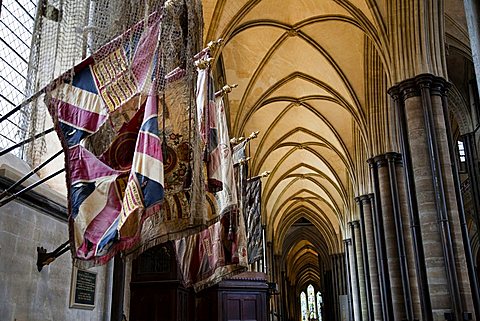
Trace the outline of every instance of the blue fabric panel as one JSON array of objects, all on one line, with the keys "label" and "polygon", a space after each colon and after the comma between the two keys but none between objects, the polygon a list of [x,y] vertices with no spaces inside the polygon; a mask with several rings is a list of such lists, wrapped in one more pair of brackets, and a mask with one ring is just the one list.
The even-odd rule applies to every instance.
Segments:
[{"label": "blue fabric panel", "polygon": [[137,178],[140,184],[144,197],[144,202],[145,208],[155,204],[164,199],[164,190],[162,185],[153,180],[149,179],[149,178],[138,173],[136,173]]},{"label": "blue fabric panel", "polygon": [[143,124],[140,130],[143,131],[148,132],[150,133],[158,136],[159,135],[158,124],[158,117],[153,117]]},{"label": "blue fabric panel", "polygon": [[90,133],[73,127],[60,121],[59,124],[61,131],[63,132],[64,138],[69,148],[76,145],[79,144],[82,139],[90,135]]},{"label": "blue fabric panel", "polygon": [[87,67],[83,69],[76,73],[73,79],[72,84],[72,85],[76,87],[92,93],[94,94],[98,94],[98,92],[91,70],[89,66],[87,66]]},{"label": "blue fabric panel", "polygon": [[78,214],[79,210],[79,208],[83,202],[95,189],[95,184],[94,182],[84,183],[83,182],[72,186],[71,189],[71,211],[72,209],[71,215],[74,220]]},{"label": "blue fabric panel", "polygon": [[118,239],[118,233],[117,229],[120,217],[118,217],[112,224],[99,242],[97,248],[97,255],[103,255],[100,252],[108,250],[108,246],[109,248],[111,246],[109,245]]}]

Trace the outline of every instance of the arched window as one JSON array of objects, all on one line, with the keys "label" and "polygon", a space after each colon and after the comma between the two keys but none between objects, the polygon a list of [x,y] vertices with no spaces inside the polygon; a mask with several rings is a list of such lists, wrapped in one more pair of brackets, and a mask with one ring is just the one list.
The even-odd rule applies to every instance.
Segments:
[{"label": "arched window", "polygon": [[315,292],[314,289],[313,285],[310,284],[307,288],[308,302],[308,314],[310,319],[317,319],[316,308]]},{"label": "arched window", "polygon": [[301,321],[305,321],[308,320],[307,307],[307,301],[305,292],[302,291],[300,295],[301,311]]},{"label": "arched window", "polygon": [[321,311],[323,303],[323,299],[321,293],[319,292],[317,292],[317,305],[318,317],[318,321],[322,321],[322,315]]},{"label": "arched window", "polygon": [[311,284],[307,286],[307,290],[300,293],[301,315],[301,321],[312,321],[310,320],[318,321],[322,321],[322,317],[321,313],[323,304],[323,300],[322,295],[319,291],[315,293],[315,287]]}]

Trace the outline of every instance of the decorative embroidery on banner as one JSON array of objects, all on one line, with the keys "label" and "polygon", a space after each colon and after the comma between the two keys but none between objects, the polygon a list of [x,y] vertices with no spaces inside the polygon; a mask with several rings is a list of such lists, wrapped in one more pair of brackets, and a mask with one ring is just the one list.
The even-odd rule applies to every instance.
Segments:
[{"label": "decorative embroidery on banner", "polygon": [[92,70],[95,75],[100,94],[111,113],[126,102],[136,94],[137,90],[136,81],[133,73],[129,70],[126,59],[122,48],[119,48],[103,59],[92,66]]}]

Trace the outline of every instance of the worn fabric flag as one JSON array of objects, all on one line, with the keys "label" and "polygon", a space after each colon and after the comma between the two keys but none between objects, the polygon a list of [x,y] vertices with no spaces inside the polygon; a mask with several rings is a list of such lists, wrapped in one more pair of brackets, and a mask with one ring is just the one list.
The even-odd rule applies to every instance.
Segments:
[{"label": "worn fabric flag", "polygon": [[245,224],[242,216],[238,211],[224,216],[219,221],[198,233],[175,241],[175,246],[178,264],[185,286],[192,286],[196,292],[215,284],[226,278],[245,271],[248,263],[246,244]]},{"label": "worn fabric flag", "polygon": [[247,157],[246,152],[247,143],[250,142],[246,139],[243,140],[243,141],[237,144],[233,147],[233,161],[234,165],[238,164],[242,161],[245,161]]},{"label": "worn fabric flag", "polygon": [[125,247],[130,248],[138,239],[142,224],[145,218],[160,210],[160,203],[164,197],[164,175],[162,151],[162,143],[159,135],[158,120],[158,97],[156,93],[148,96],[146,103],[142,125],[137,138],[131,171],[125,190],[123,200],[123,204],[117,229],[119,233],[120,240],[125,243]]},{"label": "worn fabric flag", "polygon": [[248,172],[248,165],[246,153],[246,147],[249,140],[245,140],[238,144],[233,147],[233,156],[234,170],[235,180],[237,188],[238,205],[240,213],[245,217],[245,208],[246,192]]},{"label": "worn fabric flag", "polygon": [[[163,171],[161,145],[158,136],[157,117],[158,99],[155,93],[156,86],[152,83],[155,75],[159,33],[161,26],[160,14],[154,13],[145,21],[139,23],[101,48],[90,57],[74,68],[74,76],[69,82],[65,76],[56,81],[57,85],[46,97],[48,107],[66,155],[66,174],[69,205],[69,225],[72,254],[79,264],[88,265],[105,263],[120,250],[128,249],[138,241],[142,220],[158,206],[163,197]],[[146,95],[152,89],[153,95]]]},{"label": "worn fabric flag", "polygon": [[[222,182],[222,189],[215,192],[206,192],[207,219],[209,227],[195,234],[176,241],[175,245],[178,263],[186,286],[192,285],[196,291],[212,285],[227,277],[245,270],[248,263],[247,257],[245,224],[243,216],[239,211],[231,148],[224,105],[222,97],[217,97],[209,107],[208,114],[210,131],[216,142],[210,146],[215,148],[209,150],[210,161],[215,163],[218,181]],[[206,94],[207,90],[204,83],[200,82],[198,84],[201,88],[197,92],[197,104],[211,98],[198,99],[198,93],[202,91]],[[199,69],[199,78],[203,72],[206,78],[204,69]],[[214,95],[213,85],[210,91]],[[214,123],[215,131],[211,130]],[[207,168],[211,165],[207,162]]]},{"label": "worn fabric flag", "polygon": [[217,97],[215,103],[215,109],[212,108],[210,115],[215,118],[217,125],[216,141],[218,142],[216,147],[211,154],[211,159],[215,159],[217,176],[222,183],[222,190],[214,192],[207,192],[210,206],[207,209],[209,221],[214,220],[232,211],[238,211],[237,187],[235,181],[235,177],[233,163],[232,151],[230,147],[230,142],[224,104],[222,97]]},{"label": "worn fabric flag", "polygon": [[245,219],[247,238],[247,248],[249,265],[250,264],[263,258],[263,243],[261,219],[261,179],[257,177],[247,181],[245,208]]},{"label": "worn fabric flag", "polygon": [[222,153],[224,153],[226,148],[230,149],[229,144],[222,144],[221,140],[222,130],[217,111],[215,93],[210,64],[207,59],[210,59],[210,52],[206,51],[197,62],[198,69],[196,100],[197,104],[197,116],[199,120],[198,128],[202,138],[204,158],[206,165],[206,170],[207,182],[206,189],[210,192],[216,192],[220,191],[224,188],[222,178]]},{"label": "worn fabric flag", "polygon": [[192,110],[190,103],[189,79],[184,69],[176,68],[167,75],[165,90],[159,108],[159,119],[158,124],[164,156],[164,197],[161,210],[150,217],[146,220],[142,231],[140,251],[167,241],[180,238],[197,232],[206,227],[205,194],[203,187],[203,179],[201,171],[194,169],[202,167],[197,164],[203,161],[198,157],[201,153],[198,135],[192,131]]}]

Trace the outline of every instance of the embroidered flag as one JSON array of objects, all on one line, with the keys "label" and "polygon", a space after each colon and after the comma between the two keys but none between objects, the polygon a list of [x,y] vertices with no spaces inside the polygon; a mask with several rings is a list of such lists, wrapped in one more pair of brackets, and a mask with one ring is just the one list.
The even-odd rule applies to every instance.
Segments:
[{"label": "embroidered flag", "polygon": [[261,220],[261,179],[258,177],[247,181],[245,208],[245,221],[247,233],[247,244],[248,260],[250,264],[263,258],[263,240]]},{"label": "embroidered flag", "polygon": [[233,147],[233,161],[234,165],[238,164],[242,161],[246,160],[247,156],[246,155],[246,148],[248,141],[249,140],[245,139],[244,140]]},{"label": "embroidered flag", "polygon": [[205,200],[205,191],[197,189],[204,186],[202,174],[200,170],[202,162],[200,158],[201,152],[198,134],[192,131],[192,110],[190,104],[189,78],[184,69],[176,68],[166,76],[166,84],[159,108],[159,135],[162,139],[164,178],[164,197],[161,210],[147,219],[144,224],[139,252],[145,250],[150,247],[169,240],[176,239],[195,233],[206,227]]},{"label": "embroidered flag", "polygon": [[249,141],[245,140],[238,144],[233,147],[233,154],[234,172],[237,191],[238,205],[240,212],[244,217],[246,223],[245,214],[245,207],[246,191],[248,171],[248,166],[246,152],[246,147],[248,142]]},{"label": "embroidered flag", "polygon": [[[210,129],[215,124],[214,136],[215,140],[214,148],[209,151],[210,162],[214,161],[218,180],[222,182],[222,190],[214,192],[206,192],[207,202],[208,221],[215,222],[207,228],[193,235],[185,237],[175,242],[177,258],[184,282],[188,286],[192,285],[196,291],[212,285],[231,275],[244,271],[248,263],[246,244],[245,222],[243,216],[239,211],[237,196],[237,187],[235,181],[232,155],[224,105],[222,97],[217,97],[214,104],[209,106]],[[207,162],[207,167],[214,164]]]},{"label": "embroidered flag", "polygon": [[198,125],[201,134],[204,151],[204,160],[206,164],[206,168],[207,184],[206,189],[210,192],[216,192],[220,191],[224,188],[222,178],[222,171],[221,167],[223,159],[222,155],[229,146],[229,139],[227,144],[222,144],[221,140],[222,130],[218,112],[213,81],[211,74],[211,70],[210,63],[204,63],[211,57],[208,50],[199,59],[197,65],[197,72],[198,72],[196,97],[197,105],[197,116],[200,121]]},{"label": "embroidered flag", "polygon": [[152,93],[147,98],[143,120],[137,139],[133,160],[132,167],[123,198],[123,205],[118,226],[121,241],[124,242],[126,247],[131,247],[138,239],[142,223],[146,217],[160,210],[159,206],[164,197],[164,174],[162,152],[162,144],[159,136],[158,119],[158,96]]},{"label": "embroidered flag", "polygon": [[[248,261],[246,249],[245,226],[242,216],[237,212],[230,214],[223,216],[221,220],[198,233],[175,241],[175,247],[179,268],[182,274],[183,280],[186,286],[192,286],[196,292],[213,285],[228,277],[245,271]],[[236,222],[234,230],[232,232],[232,220]]]},{"label": "embroidered flag", "polygon": [[143,94],[148,88],[156,89],[152,82],[155,73],[161,19],[159,13],[154,13],[148,19],[137,24],[123,34],[101,48],[89,58],[74,68],[74,76],[71,82],[60,83],[48,96],[48,106],[66,155],[66,161],[69,208],[69,226],[73,257],[88,265],[105,263],[119,251],[132,247],[138,240],[143,219],[157,209],[163,197],[163,169],[161,145],[158,135],[158,96]]}]

